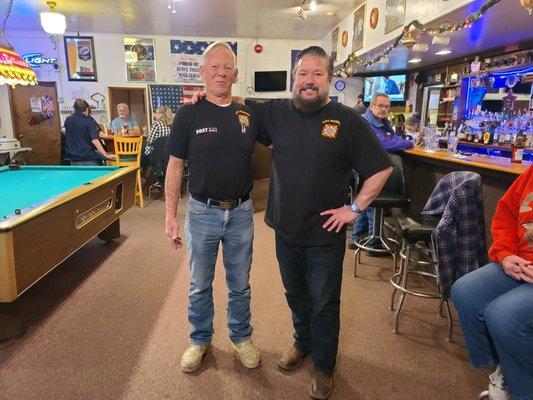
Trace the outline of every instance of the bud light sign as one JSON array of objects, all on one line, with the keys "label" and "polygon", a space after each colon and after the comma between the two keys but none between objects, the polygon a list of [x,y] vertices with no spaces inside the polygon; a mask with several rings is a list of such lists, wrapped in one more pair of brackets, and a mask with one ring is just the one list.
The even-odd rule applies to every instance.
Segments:
[{"label": "bud light sign", "polygon": [[57,62],[57,58],[55,58],[43,57],[42,53],[30,53],[22,56],[23,59],[27,62],[30,67],[37,68],[41,66],[39,65],[45,64],[52,65],[56,63]]}]

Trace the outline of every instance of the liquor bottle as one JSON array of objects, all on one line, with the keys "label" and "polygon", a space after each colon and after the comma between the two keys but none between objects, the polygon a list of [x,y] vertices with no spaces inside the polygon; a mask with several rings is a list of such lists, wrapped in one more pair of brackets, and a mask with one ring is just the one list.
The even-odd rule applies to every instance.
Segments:
[{"label": "liquor bottle", "polygon": [[490,131],[488,127],[486,127],[485,130],[485,132],[483,136],[483,142],[486,146],[487,145],[491,144],[492,140],[491,141],[492,136]]},{"label": "liquor bottle", "polygon": [[516,163],[520,163],[522,162],[525,145],[524,137],[522,136],[518,136],[516,140],[513,144],[512,147],[511,158],[511,162]]}]

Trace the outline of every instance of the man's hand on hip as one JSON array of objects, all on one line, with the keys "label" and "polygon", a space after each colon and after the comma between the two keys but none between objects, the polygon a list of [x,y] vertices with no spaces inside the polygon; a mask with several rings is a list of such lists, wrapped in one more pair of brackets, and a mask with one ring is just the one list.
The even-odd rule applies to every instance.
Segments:
[{"label": "man's hand on hip", "polygon": [[337,234],[342,229],[345,224],[350,223],[354,221],[357,215],[356,213],[352,212],[348,206],[342,206],[336,209],[332,209],[321,212],[320,215],[330,215],[329,219],[324,223],[322,227],[330,232],[334,230]]}]

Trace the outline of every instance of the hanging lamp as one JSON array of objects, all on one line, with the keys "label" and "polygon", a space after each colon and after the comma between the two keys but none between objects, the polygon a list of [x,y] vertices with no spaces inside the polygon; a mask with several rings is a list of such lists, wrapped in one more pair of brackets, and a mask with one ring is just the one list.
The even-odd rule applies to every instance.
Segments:
[{"label": "hanging lamp", "polygon": [[9,0],[8,8],[1,27],[0,28],[0,85],[4,84],[8,84],[14,87],[17,85],[37,85],[37,78],[35,73],[23,58],[15,52],[13,48],[7,40],[5,33],[5,27],[11,11],[13,0]]}]

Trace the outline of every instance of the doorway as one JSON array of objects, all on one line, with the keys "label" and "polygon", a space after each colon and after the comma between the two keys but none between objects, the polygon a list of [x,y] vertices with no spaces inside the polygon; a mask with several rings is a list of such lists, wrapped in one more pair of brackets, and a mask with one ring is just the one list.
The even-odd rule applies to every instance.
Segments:
[{"label": "doorway", "polygon": [[12,116],[14,132],[14,137],[21,142],[21,147],[29,147],[33,150],[26,154],[25,159],[26,164],[43,165],[58,165],[60,161],[60,142],[61,138],[59,108],[57,98],[56,82],[40,82],[34,86],[24,86],[20,85],[9,89],[9,98]]},{"label": "doorway", "polygon": [[109,93],[110,114],[111,118],[110,122],[114,119],[118,117],[117,108],[117,104],[124,103],[128,105],[130,110],[130,116],[136,120],[143,133],[147,132],[147,127],[149,126],[148,119],[148,115],[147,96],[146,89],[142,88],[108,87]]}]

